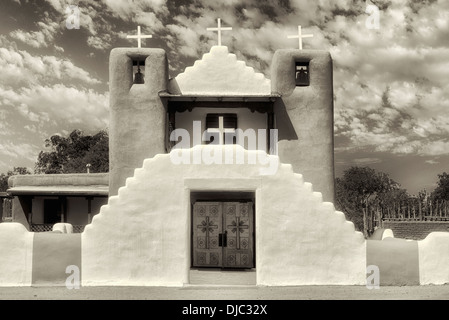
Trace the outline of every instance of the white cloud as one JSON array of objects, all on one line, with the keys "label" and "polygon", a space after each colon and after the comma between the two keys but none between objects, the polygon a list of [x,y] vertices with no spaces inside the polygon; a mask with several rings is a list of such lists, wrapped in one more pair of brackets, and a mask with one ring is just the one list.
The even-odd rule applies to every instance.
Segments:
[{"label": "white cloud", "polygon": [[58,125],[59,127],[70,126],[80,126],[84,128],[102,129],[108,126],[108,94],[101,94],[97,93],[92,90],[82,90],[58,84],[53,86],[35,86],[31,88],[24,88],[18,91],[6,90],[0,88],[0,106],[6,104],[14,106],[19,114],[27,121],[37,123],[41,125]]},{"label": "white cloud", "polygon": [[114,14],[123,19],[127,20],[132,17],[139,12],[145,12],[152,11],[160,15],[169,14],[166,4],[166,0],[104,0],[104,2],[107,6]]},{"label": "white cloud", "polygon": [[369,164],[378,163],[382,161],[382,160],[378,158],[374,158],[369,157],[365,158],[357,158],[353,160],[354,163],[358,165],[365,165]]},{"label": "white cloud", "polygon": [[[444,139],[449,135],[449,87],[447,83],[449,64],[448,34],[445,19],[449,14],[444,8],[449,6],[438,1],[428,3],[424,6],[402,1],[402,3],[392,2],[380,12],[380,30],[367,30],[361,20],[362,16],[356,18],[344,15],[335,17],[323,27],[328,33],[330,51],[334,60],[334,92],[336,96],[335,111],[335,130],[337,137],[344,137],[345,144],[341,150],[373,150],[404,154],[438,155],[449,154],[449,149]],[[387,102],[381,100],[386,89],[389,88]]]},{"label": "white cloud", "polygon": [[60,32],[61,26],[56,22],[51,20],[48,13],[46,13],[43,21],[40,21],[36,23],[39,30],[37,31],[25,31],[21,29],[15,30],[10,32],[10,36],[15,39],[20,41],[32,47],[37,48],[41,48],[54,47],[57,51],[64,52],[63,48],[59,47],[54,44],[56,35]]},{"label": "white cloud", "polygon": [[0,48],[0,67],[2,71],[0,74],[0,84],[9,87],[25,86],[38,83],[51,83],[56,81],[69,80],[78,80],[87,84],[99,84],[101,81],[93,77],[85,70],[76,66],[68,59],[58,58],[54,56],[34,56],[27,52],[22,50],[16,50],[13,46]]},{"label": "white cloud", "polygon": [[23,161],[24,159],[30,161],[35,161],[38,153],[38,149],[34,146],[30,144],[23,143],[17,144],[10,142],[3,141],[0,145],[0,158],[5,157],[13,158],[19,160]]},{"label": "white cloud", "polygon": [[[297,48],[297,41],[286,37],[296,32],[299,23],[304,31],[315,36],[304,40],[304,48],[330,50],[334,61],[335,134],[351,144],[343,147],[402,153],[439,154],[444,152],[444,137],[449,136],[449,86],[447,82],[449,66],[449,2],[442,0],[423,3],[408,1],[375,1],[380,8],[380,30],[370,30],[365,27],[365,21],[368,16],[365,12],[366,2],[355,2],[351,0],[319,1],[296,0],[292,1],[216,1],[200,0],[175,2],[175,6],[165,0],[106,0],[102,2],[82,0],[77,2],[81,10],[81,26],[88,33],[87,44],[94,49],[104,51],[118,38],[124,38],[130,31],[122,32],[111,21],[121,20],[132,25],[141,25],[145,33],[153,34],[153,38],[145,41],[165,40],[169,51],[171,69],[180,72],[187,66],[181,64],[187,59],[200,59],[216,42],[216,32],[209,32],[205,28],[216,26],[216,19],[221,18],[224,26],[233,26],[233,31],[223,32],[223,43],[242,60],[268,76],[273,53],[278,48]],[[69,60],[31,56],[16,50],[0,48],[0,84],[14,84],[41,85],[33,89],[42,96],[46,90],[59,92],[56,83],[76,79],[88,84],[99,83],[87,71],[70,64]],[[57,25],[39,26],[36,47],[57,36]],[[64,0],[46,0],[62,15],[68,3]],[[30,38],[32,32],[18,30],[15,37]],[[388,104],[381,100],[388,86]],[[29,112],[39,113],[27,104]],[[11,100],[11,96],[2,96],[3,101]],[[29,74],[24,81],[21,70]],[[75,89],[89,96],[85,89]],[[63,92],[68,95],[67,84]]]},{"label": "white cloud", "polygon": [[104,51],[105,50],[110,48],[111,44],[110,45],[111,40],[111,36],[109,35],[104,35],[100,37],[96,36],[89,36],[87,40],[87,44],[91,47],[95,49]]},{"label": "white cloud", "polygon": [[449,142],[447,141],[442,140],[440,141],[432,141],[427,143],[421,148],[420,153],[423,155],[437,156],[441,155],[445,155],[449,154]]},{"label": "white cloud", "polygon": [[437,164],[439,164],[439,162],[435,160],[431,159],[432,160],[427,160],[424,162],[432,165]]}]

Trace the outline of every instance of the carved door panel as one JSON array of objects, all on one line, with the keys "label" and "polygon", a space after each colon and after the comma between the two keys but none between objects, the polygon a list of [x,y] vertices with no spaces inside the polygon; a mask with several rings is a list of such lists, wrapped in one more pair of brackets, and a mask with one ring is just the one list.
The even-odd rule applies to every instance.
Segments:
[{"label": "carved door panel", "polygon": [[253,253],[253,209],[252,202],[223,202],[223,228],[227,239],[227,243],[223,250],[223,266],[229,268],[252,268],[254,264],[253,261],[254,254]]},{"label": "carved door panel", "polygon": [[193,237],[192,241],[193,255],[193,266],[199,267],[253,268],[254,264],[254,223],[253,202],[196,202],[193,207],[192,233]]},{"label": "carved door panel", "polygon": [[222,228],[222,206],[220,202],[195,202],[193,209],[193,239],[192,243],[193,249],[193,265],[200,267],[220,267],[222,264],[222,247],[219,246],[219,238]]}]

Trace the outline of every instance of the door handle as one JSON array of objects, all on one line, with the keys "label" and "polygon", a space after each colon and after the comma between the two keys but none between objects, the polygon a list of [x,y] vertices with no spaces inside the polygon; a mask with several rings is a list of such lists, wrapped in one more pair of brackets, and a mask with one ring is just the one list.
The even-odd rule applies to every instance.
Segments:
[{"label": "door handle", "polygon": [[219,246],[222,247],[227,247],[227,231],[224,232],[226,233],[220,233],[219,236]]}]

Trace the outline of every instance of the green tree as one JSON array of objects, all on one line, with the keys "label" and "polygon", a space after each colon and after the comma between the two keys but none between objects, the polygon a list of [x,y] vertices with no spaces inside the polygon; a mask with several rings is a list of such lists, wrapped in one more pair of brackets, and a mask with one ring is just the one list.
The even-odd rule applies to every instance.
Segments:
[{"label": "green tree", "polygon": [[45,140],[45,145],[51,151],[40,151],[35,167],[35,173],[43,173],[47,174],[56,173],[79,173],[86,172],[86,165],[91,164],[90,172],[107,172],[109,168],[109,160],[108,133],[103,130],[94,135],[85,135],[81,130],[73,130],[66,138],[59,135],[54,135]]},{"label": "green tree", "polygon": [[[336,178],[336,188],[337,208],[347,214],[347,218],[353,222],[357,229],[363,232],[367,238],[373,230],[368,228],[374,224],[368,222],[369,204],[375,200],[379,201],[392,190],[398,190],[400,185],[393,180],[385,173],[381,172],[377,172],[373,169],[368,167],[360,167],[354,166],[344,171],[342,178]],[[373,215],[369,217],[373,220]]]},{"label": "green tree", "polygon": [[445,172],[441,173],[443,174],[438,174],[438,177],[437,186],[432,193],[431,196],[433,199],[442,200],[449,200],[449,174]]},{"label": "green tree", "polygon": [[31,172],[25,167],[14,167],[13,170],[9,170],[5,175],[5,173],[1,173],[0,176],[0,192],[5,192],[8,188],[8,178],[14,175],[20,175],[31,174]]}]

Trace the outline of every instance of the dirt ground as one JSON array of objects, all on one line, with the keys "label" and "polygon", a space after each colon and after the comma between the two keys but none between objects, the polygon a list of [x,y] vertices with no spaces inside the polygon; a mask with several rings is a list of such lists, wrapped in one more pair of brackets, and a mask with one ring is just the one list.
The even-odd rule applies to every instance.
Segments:
[{"label": "dirt ground", "polygon": [[70,290],[64,287],[0,287],[0,300],[449,300],[449,284],[437,286],[413,286],[393,287],[387,286],[369,290],[364,286],[311,286],[277,287],[241,286],[189,286],[172,288],[168,287],[84,287]]}]

